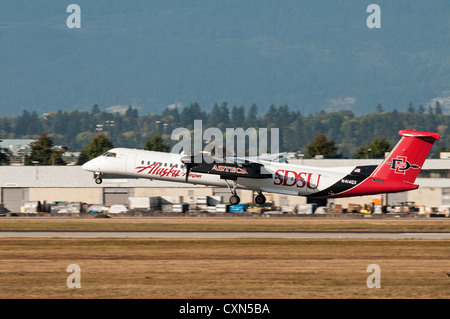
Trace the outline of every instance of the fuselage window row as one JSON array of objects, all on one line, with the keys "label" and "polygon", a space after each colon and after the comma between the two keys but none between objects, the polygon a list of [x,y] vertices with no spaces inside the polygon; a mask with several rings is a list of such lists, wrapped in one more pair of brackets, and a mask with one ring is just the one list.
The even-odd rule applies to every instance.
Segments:
[{"label": "fuselage window row", "polygon": [[[158,162],[160,163],[154,162],[153,161],[153,165],[159,164],[158,165],[158,166],[162,166],[167,167],[168,165],[168,163],[164,163]],[[170,167],[178,168],[178,164],[174,164],[170,163],[169,166]],[[142,166],[143,164],[144,166],[145,162],[143,159],[141,162]],[[150,165],[151,162],[149,161],[147,161],[147,165]],[[180,165],[180,168],[184,168],[184,165]]]}]

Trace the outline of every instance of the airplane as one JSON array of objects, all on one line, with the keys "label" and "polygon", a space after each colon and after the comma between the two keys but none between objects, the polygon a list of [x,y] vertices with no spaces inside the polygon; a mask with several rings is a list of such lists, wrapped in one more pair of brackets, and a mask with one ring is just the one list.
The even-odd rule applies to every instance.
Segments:
[{"label": "airplane", "polygon": [[378,165],[324,168],[291,164],[287,162],[286,154],[276,154],[253,157],[234,157],[216,158],[210,154],[204,153],[191,156],[180,154],[159,152],[125,148],[114,148],[82,165],[82,169],[93,172],[96,183],[101,185],[103,178],[141,178],[224,187],[228,187],[231,193],[230,204],[235,205],[241,201],[235,189],[255,190],[258,194],[254,199],[256,204],[261,205],[267,202],[263,192],[303,196],[315,198],[336,198],[400,192],[417,189],[418,185],[414,183],[435,141],[440,138],[440,134],[436,133],[402,129],[399,133],[401,139],[385,159]]}]

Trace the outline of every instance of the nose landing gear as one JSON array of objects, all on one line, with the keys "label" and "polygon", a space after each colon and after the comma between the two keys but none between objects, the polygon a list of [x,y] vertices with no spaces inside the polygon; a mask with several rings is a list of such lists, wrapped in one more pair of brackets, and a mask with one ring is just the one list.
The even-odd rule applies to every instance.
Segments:
[{"label": "nose landing gear", "polygon": [[101,173],[94,173],[95,183],[97,184],[101,184],[103,180],[102,179],[100,176],[101,176]]}]

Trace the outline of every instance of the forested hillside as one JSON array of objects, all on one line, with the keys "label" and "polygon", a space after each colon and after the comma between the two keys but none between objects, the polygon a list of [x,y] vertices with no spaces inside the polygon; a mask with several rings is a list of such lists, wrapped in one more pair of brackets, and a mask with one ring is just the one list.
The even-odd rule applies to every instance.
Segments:
[{"label": "forested hillside", "polygon": [[357,152],[359,147],[367,145],[377,138],[385,138],[393,147],[399,138],[398,131],[404,129],[412,129],[437,132],[441,133],[441,138],[436,144],[432,152],[435,157],[439,150],[445,150],[450,147],[450,140],[448,135],[450,124],[450,116],[443,114],[438,103],[433,107],[414,107],[411,103],[407,111],[384,111],[380,105],[374,113],[358,116],[347,110],[329,113],[322,111],[315,114],[307,115],[291,109],[286,105],[277,106],[271,105],[266,112],[260,112],[257,105],[243,106],[231,106],[225,103],[213,105],[210,112],[203,110],[197,102],[183,108],[168,108],[161,114],[139,115],[137,110],[130,106],[125,113],[114,113],[103,111],[95,104],[90,111],[61,111],[49,113],[39,116],[36,112],[24,111],[18,117],[0,117],[0,137],[5,138],[37,138],[41,133],[46,133],[54,139],[55,144],[67,146],[72,151],[80,151],[89,144],[97,134],[104,134],[116,147],[142,148],[145,142],[156,134],[160,134],[167,145],[173,146],[176,142],[171,140],[171,133],[176,128],[183,127],[193,130],[194,120],[202,120],[203,131],[209,127],[218,127],[223,133],[228,128],[280,128],[280,151],[296,152],[300,151],[305,153],[305,146],[312,142],[316,134],[324,134],[335,143],[343,157],[351,157]]}]

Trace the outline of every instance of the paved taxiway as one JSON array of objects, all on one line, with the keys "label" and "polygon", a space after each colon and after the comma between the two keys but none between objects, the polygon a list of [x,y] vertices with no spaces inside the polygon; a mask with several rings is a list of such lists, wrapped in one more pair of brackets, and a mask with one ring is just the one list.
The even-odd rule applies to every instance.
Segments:
[{"label": "paved taxiway", "polygon": [[163,231],[159,232],[135,231],[132,232],[120,231],[22,231],[0,231],[0,238],[96,238],[158,238],[167,239],[171,238],[178,239],[225,239],[248,238],[311,239],[446,239],[450,239],[450,233],[428,232],[429,233],[411,232],[402,233],[398,232],[303,232],[188,232],[190,231],[183,232],[177,231],[167,232]]}]

